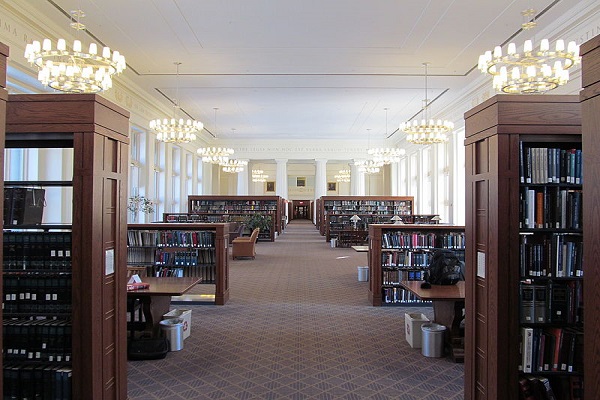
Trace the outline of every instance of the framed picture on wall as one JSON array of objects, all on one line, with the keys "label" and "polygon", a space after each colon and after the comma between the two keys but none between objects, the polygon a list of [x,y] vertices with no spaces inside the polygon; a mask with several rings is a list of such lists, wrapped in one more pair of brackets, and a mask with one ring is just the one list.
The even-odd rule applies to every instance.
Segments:
[{"label": "framed picture on wall", "polygon": [[267,181],[266,184],[266,192],[275,192],[275,182],[273,181]]},{"label": "framed picture on wall", "polygon": [[327,190],[330,191],[336,191],[337,189],[337,182],[328,182],[327,185]]},{"label": "framed picture on wall", "polygon": [[297,177],[296,182],[296,186],[299,187],[305,187],[306,185],[306,177]]}]

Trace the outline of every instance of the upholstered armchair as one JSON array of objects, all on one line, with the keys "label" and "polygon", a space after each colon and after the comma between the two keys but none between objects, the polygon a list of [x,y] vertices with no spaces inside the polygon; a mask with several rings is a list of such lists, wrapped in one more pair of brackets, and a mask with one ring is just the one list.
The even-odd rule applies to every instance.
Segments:
[{"label": "upholstered armchair", "polygon": [[238,237],[232,241],[232,258],[235,259],[238,257],[250,257],[254,259],[256,254],[255,250],[255,246],[260,230],[259,228],[255,228],[252,232],[251,236],[247,237]]}]

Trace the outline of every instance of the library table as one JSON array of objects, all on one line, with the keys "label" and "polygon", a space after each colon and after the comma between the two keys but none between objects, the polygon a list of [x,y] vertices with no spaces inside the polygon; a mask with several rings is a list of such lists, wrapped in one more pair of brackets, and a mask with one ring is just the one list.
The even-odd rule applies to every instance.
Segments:
[{"label": "library table", "polygon": [[151,331],[154,337],[159,336],[159,323],[162,319],[162,316],[170,311],[171,296],[180,296],[186,293],[202,280],[198,277],[142,277],[143,283],[150,283],[149,289],[133,290],[127,292],[128,298],[137,299],[141,302],[143,312],[146,322],[146,330]]},{"label": "library table", "polygon": [[421,288],[422,281],[401,281],[400,284],[403,288],[409,291],[422,300],[427,301],[432,301],[434,313],[434,322],[446,326],[448,330],[448,335],[446,335],[446,341],[451,351],[452,358],[457,362],[463,362],[464,358],[464,348],[463,337],[460,332],[460,323],[464,319],[463,310],[465,306],[465,281],[460,281],[455,285],[431,285],[430,289]]}]

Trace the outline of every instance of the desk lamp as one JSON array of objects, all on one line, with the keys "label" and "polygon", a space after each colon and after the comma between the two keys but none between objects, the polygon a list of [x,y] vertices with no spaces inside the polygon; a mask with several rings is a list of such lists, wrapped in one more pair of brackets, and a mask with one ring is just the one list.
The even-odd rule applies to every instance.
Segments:
[{"label": "desk lamp", "polygon": [[403,224],[402,219],[402,218],[397,215],[394,215],[391,219],[392,222],[393,220],[393,224]]},{"label": "desk lamp", "polygon": [[361,220],[361,218],[357,215],[355,214],[349,219],[353,222],[354,226],[355,231],[357,228],[357,222]]}]

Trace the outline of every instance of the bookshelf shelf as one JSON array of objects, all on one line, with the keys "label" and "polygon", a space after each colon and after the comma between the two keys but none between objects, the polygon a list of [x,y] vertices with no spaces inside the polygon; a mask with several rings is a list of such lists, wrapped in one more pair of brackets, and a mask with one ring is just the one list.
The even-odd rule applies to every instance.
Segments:
[{"label": "bookshelf shelf", "polygon": [[341,231],[352,230],[355,224],[350,220],[353,215],[358,215],[360,219],[357,224],[357,229],[366,232],[369,224],[391,223],[390,219],[395,215],[402,216],[408,218],[413,214],[414,207],[413,203],[415,199],[411,196],[322,196],[317,203],[318,225],[321,235],[325,236],[327,243],[333,238],[338,238]]},{"label": "bookshelf shelf", "polygon": [[[64,208],[59,223],[6,224],[3,231],[3,296],[5,300],[3,350],[26,353],[27,359],[4,359],[3,394],[17,398],[65,398],[118,399],[127,397],[126,323],[126,210],[129,139],[129,112],[96,95],[81,95],[40,94],[36,95],[9,95],[6,107],[6,149],[67,149],[72,156],[71,178],[64,181],[38,180],[5,183],[5,187],[46,189],[46,201],[50,197],[60,203],[46,205],[54,211]],[[32,348],[41,348],[37,324],[44,324],[61,344],[61,350],[35,353]],[[61,397],[52,392],[51,382],[59,382],[67,395]],[[26,344],[14,344],[15,330],[28,339]],[[48,190],[60,191],[60,196],[48,196]],[[72,207],[61,207],[63,202],[72,202]]]},{"label": "bookshelf shelf", "polygon": [[400,288],[400,281],[418,281],[423,279],[423,271],[429,264],[434,250],[440,248],[454,249],[459,259],[464,259],[464,226],[414,224],[410,225],[374,224],[369,226],[369,300],[373,306],[390,305],[422,304],[423,303],[407,291]]},{"label": "bookshelf shelf", "polygon": [[203,278],[201,284],[215,284],[215,305],[224,305],[229,298],[228,253],[229,229],[228,223],[194,223],[190,222],[178,223],[128,224],[128,240],[127,265],[146,266],[148,276],[160,277],[165,276],[190,276]]},{"label": "bookshelf shelf", "polygon": [[274,241],[277,235],[282,233],[285,227],[285,200],[279,196],[224,196],[190,195],[188,198],[188,214],[164,214],[164,223],[174,219],[179,222],[183,219],[194,222],[198,219],[202,222],[244,222],[251,215],[258,213],[271,217],[271,226],[269,230],[261,229],[259,240],[265,240]]},{"label": "bookshelf shelf", "polygon": [[[560,371],[560,366],[545,365],[551,360],[582,355],[582,351],[564,351],[580,346],[583,339],[580,303],[583,279],[578,275],[585,268],[576,254],[581,252],[582,231],[581,184],[561,166],[577,166],[564,161],[576,156],[570,149],[581,150],[581,114],[578,96],[543,95],[496,95],[465,114],[466,140],[466,259],[467,271],[466,277],[465,382],[465,399],[490,398],[518,398],[525,386],[546,383],[552,386],[558,398],[570,399],[569,388],[581,385],[581,375]],[[580,372],[581,365],[572,357],[573,368]],[[562,301],[568,298],[572,301],[570,305]]]}]

